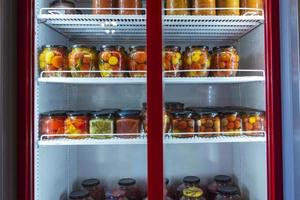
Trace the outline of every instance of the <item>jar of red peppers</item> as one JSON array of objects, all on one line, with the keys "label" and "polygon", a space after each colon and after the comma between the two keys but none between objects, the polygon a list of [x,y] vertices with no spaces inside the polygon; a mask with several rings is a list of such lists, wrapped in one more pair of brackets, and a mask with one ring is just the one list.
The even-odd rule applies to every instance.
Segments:
[{"label": "jar of red peppers", "polygon": [[[181,48],[178,46],[167,46],[164,48],[163,57],[163,65],[165,76],[166,77],[180,77],[180,72],[182,65],[182,59]],[[171,72],[168,72],[169,71]]]},{"label": "jar of red peppers", "polygon": [[260,111],[244,111],[243,116],[242,114],[243,126],[243,131],[245,131],[244,135],[251,136],[264,136],[265,126],[265,117],[264,112]]},{"label": "jar of red peppers", "polygon": [[194,111],[196,114],[195,118],[196,122],[196,132],[200,133],[199,137],[215,137],[220,136],[221,128],[221,120],[219,114],[216,112],[209,111],[209,112],[199,110],[201,111]]},{"label": "jar of red peppers", "polygon": [[[66,112],[62,111],[50,111],[52,112],[48,112],[40,114],[39,125],[39,127],[40,135],[54,135],[64,134],[64,124],[66,117]],[[50,137],[52,136],[48,136]]]},{"label": "jar of red peppers", "polygon": [[184,138],[194,137],[195,127],[195,122],[192,115],[192,112],[188,111],[179,111],[177,112],[173,112],[171,113],[172,117],[171,119],[172,123],[171,122],[172,130],[172,135],[173,137]]},{"label": "jar of red peppers", "polygon": [[119,187],[120,190],[125,192],[125,196],[129,199],[127,200],[141,200],[142,198],[142,194],[140,190],[137,186],[136,184],[136,180],[131,178],[122,178],[124,179],[120,179],[118,183]]},{"label": "jar of red peppers", "polygon": [[230,176],[224,175],[218,175],[214,177],[214,182],[213,182],[210,184],[208,186],[207,200],[215,200],[215,197],[216,199],[218,189],[223,186],[231,186],[232,184],[232,178]]},{"label": "jar of red peppers", "polygon": [[138,110],[123,110],[119,112],[118,113],[118,117],[116,123],[116,133],[119,134],[125,134],[123,135],[117,135],[117,137],[124,138],[135,138],[139,136],[141,132],[141,112]]},{"label": "jar of red peppers", "polygon": [[119,14],[122,15],[139,15],[143,14],[142,9],[141,11],[142,5],[142,0],[118,0]]},{"label": "jar of red peppers", "polygon": [[241,196],[239,194],[239,189],[235,186],[221,186],[218,190],[218,194],[215,200],[242,200]]},{"label": "jar of red peppers", "polygon": [[93,10],[93,14],[106,14],[106,15],[110,14],[114,14],[114,12],[112,8],[114,8],[115,7],[114,0],[93,0],[92,3],[92,7],[97,9],[97,8],[100,10]]},{"label": "jar of red peppers", "polygon": [[185,178],[184,176],[183,183],[180,185],[179,185],[176,191],[176,199],[181,199],[181,198],[183,195],[184,188],[185,189],[193,187],[201,189],[201,190],[203,194],[203,196],[206,196],[206,190],[204,186],[200,184],[200,178],[199,178],[195,176],[186,176]]},{"label": "jar of red peppers", "polygon": [[175,102],[166,102],[165,105],[164,113],[164,117],[163,121],[164,119],[163,125],[164,133],[168,133],[170,131],[171,127],[171,117],[172,119],[171,113],[177,111],[183,111],[184,109],[184,105],[183,103]]},{"label": "jar of red peppers", "polygon": [[[69,74],[66,73],[60,72],[58,71],[64,71],[68,70],[68,66],[67,49],[65,46],[55,45],[43,45],[41,51],[39,55],[39,63],[40,71],[48,71],[42,76],[47,77],[65,77]],[[56,71],[54,72],[47,72],[49,71]]]},{"label": "jar of red peppers", "polygon": [[69,198],[69,199],[74,200],[93,200],[90,196],[88,191],[86,190],[77,190],[79,191],[74,191],[70,193]]},{"label": "jar of red peppers", "polygon": [[83,188],[87,190],[92,198],[94,199],[92,200],[104,200],[105,196],[104,188],[103,187],[98,179],[86,179],[88,180],[84,180],[82,183]]},{"label": "jar of red peppers", "polygon": [[99,55],[99,70],[102,72],[100,73],[102,77],[125,77],[126,73],[119,71],[125,71],[126,69],[126,58],[125,53],[120,46],[113,46],[103,45],[101,49]]},{"label": "jar of red peppers", "polygon": [[[129,65],[129,70],[132,71],[146,71],[147,69],[147,56],[146,47],[144,46],[133,46],[130,48]],[[130,77],[146,77],[146,72],[130,72]]]},{"label": "jar of red peppers", "polygon": [[65,134],[68,134],[68,137],[71,138],[78,139],[85,138],[88,136],[81,136],[81,134],[88,134],[89,132],[89,114],[86,112],[70,112],[68,113],[67,114],[67,118],[65,121]]},{"label": "jar of red peppers", "polygon": [[228,136],[239,136],[241,135],[242,127],[242,119],[239,113],[238,112],[228,111],[224,111],[226,112],[222,113],[221,128],[222,133],[223,131],[223,135]]}]

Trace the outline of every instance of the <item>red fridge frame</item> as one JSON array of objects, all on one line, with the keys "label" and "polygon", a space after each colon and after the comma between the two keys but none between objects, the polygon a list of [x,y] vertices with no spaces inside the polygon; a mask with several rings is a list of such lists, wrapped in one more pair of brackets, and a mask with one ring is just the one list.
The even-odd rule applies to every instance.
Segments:
[{"label": "red fridge frame", "polygon": [[[34,89],[34,22],[35,18],[34,7],[34,0],[19,0],[18,5],[18,106],[18,199],[27,200],[34,200],[34,149],[33,135]],[[272,134],[267,134],[267,154],[268,200],[283,200],[282,153],[282,146],[281,105],[280,39],[279,30],[279,0],[265,0],[265,26],[266,30],[265,34],[266,60],[266,84],[267,106],[267,131]],[[162,132],[162,76],[161,69],[157,67],[161,64],[161,58],[162,40],[156,38],[162,38],[161,24],[162,26],[161,13],[161,0],[148,0],[147,5],[147,39],[149,63],[149,68],[147,81],[152,84],[147,84],[148,104],[149,104],[148,123],[149,134],[148,141],[148,190],[149,200],[155,200],[162,199],[163,189],[163,140],[160,134],[154,134]]]}]

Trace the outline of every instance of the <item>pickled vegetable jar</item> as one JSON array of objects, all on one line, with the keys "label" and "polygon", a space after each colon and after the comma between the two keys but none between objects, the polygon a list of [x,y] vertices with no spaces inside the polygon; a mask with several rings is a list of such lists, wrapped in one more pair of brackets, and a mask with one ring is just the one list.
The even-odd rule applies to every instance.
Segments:
[{"label": "pickled vegetable jar", "polygon": [[137,186],[136,184],[136,180],[131,178],[122,178],[124,179],[120,179],[118,183],[119,184],[119,188],[120,190],[125,192],[125,196],[130,200],[141,200],[142,198],[142,194],[140,190]]},{"label": "pickled vegetable jar", "polygon": [[[189,1],[187,0],[165,0],[165,8],[169,10],[166,11],[166,15],[189,15],[190,13],[191,12],[187,9],[191,6],[189,6]],[[177,10],[178,9],[180,10]]]},{"label": "pickled vegetable jar", "polygon": [[99,180],[97,179],[86,179],[88,180],[84,180],[82,183],[83,188],[88,191],[90,195],[93,199],[94,200],[104,200],[105,198],[105,194],[103,186],[101,185]]},{"label": "pickled vegetable jar", "polygon": [[[247,111],[242,115],[243,123],[243,131],[245,131],[245,133],[244,134],[248,136],[264,136],[264,133],[261,131],[265,131],[265,121],[264,112],[258,111]],[[251,131],[252,132],[247,132],[247,131]],[[257,131],[259,132],[254,132]]]},{"label": "pickled vegetable jar", "polygon": [[[182,61],[181,48],[178,46],[167,46],[164,48],[163,57],[163,65],[166,78],[167,77],[179,77],[180,75],[180,70],[182,65]],[[169,71],[171,72],[168,72]]]},{"label": "pickled vegetable jar", "polygon": [[102,72],[100,73],[102,77],[125,77],[126,73],[119,71],[125,71],[126,69],[126,64],[125,66],[126,60],[125,55],[122,51],[119,46],[111,46],[103,45],[101,51],[99,54],[99,70]]},{"label": "pickled vegetable jar", "polygon": [[[217,112],[207,112],[199,111],[201,112],[196,112],[196,132],[202,133],[198,136],[203,137],[215,137],[220,135],[221,129],[221,121],[219,116]],[[212,133],[213,132],[215,133]]]},{"label": "pickled vegetable jar", "polygon": [[93,14],[106,14],[106,15],[110,14],[114,14],[114,12],[112,8],[114,8],[115,4],[114,6],[114,0],[93,0],[92,3],[93,3],[92,6],[94,8],[99,8],[99,10],[93,10]]},{"label": "pickled vegetable jar", "polygon": [[39,123],[39,127],[40,135],[51,135],[64,134],[64,124],[66,117],[66,113],[63,111],[51,111],[53,112],[42,113],[40,116]]},{"label": "pickled vegetable jar", "polygon": [[180,200],[206,200],[203,196],[203,192],[200,188],[194,187],[189,187],[183,190],[183,195]]},{"label": "pickled vegetable jar", "polygon": [[[115,112],[106,111],[102,111],[98,112],[93,112],[91,118],[89,122],[89,126],[90,134],[92,138],[101,139],[112,138],[114,132],[115,122],[116,113]],[[105,134],[104,136],[98,135],[100,134]],[[94,134],[98,134],[96,135],[94,137]],[[110,134],[111,135],[106,135],[106,134]]]},{"label": "pickled vegetable jar", "polygon": [[[191,8],[195,9],[196,10],[192,10],[192,14],[195,15],[216,15],[216,0],[194,0],[190,1],[192,2]],[[213,8],[211,9],[204,9],[206,8]]]},{"label": "pickled vegetable jar", "polygon": [[69,74],[61,72],[58,71],[64,71],[68,70],[67,47],[56,45],[45,45],[44,47],[43,45],[39,56],[39,63],[40,71],[56,71],[54,72],[48,72],[43,75],[46,77],[65,77]]},{"label": "pickled vegetable jar", "polygon": [[230,176],[224,175],[218,175],[214,177],[214,182],[213,182],[210,184],[208,186],[207,200],[215,200],[215,199],[217,195],[218,189],[223,186],[228,186],[232,185],[232,178]]},{"label": "pickled vegetable jar", "polygon": [[[186,111],[180,111],[178,112],[172,112],[172,134],[174,137],[185,138],[192,137],[194,136],[195,128],[195,122],[193,118],[192,117],[192,112]],[[189,134],[177,134],[179,133],[191,133]]]},{"label": "pickled vegetable jar", "polygon": [[[130,48],[129,65],[129,70],[132,71],[146,71],[147,69],[147,56],[146,47],[144,46],[134,46]],[[146,72],[130,72],[130,77],[146,77]]]},{"label": "pickled vegetable jar", "polygon": [[164,115],[164,119],[163,117],[164,122],[163,123],[163,127],[164,133],[168,133],[170,131],[171,127],[171,112],[179,111],[183,111],[184,108],[184,104],[177,102],[166,102],[165,104]]},{"label": "pickled vegetable jar", "polygon": [[215,71],[210,74],[215,77],[227,77],[236,76],[238,68],[239,68],[239,56],[235,47],[231,46],[224,46],[219,48],[215,47],[213,51],[212,60],[212,64],[211,68],[214,69],[219,70],[221,71]]},{"label": "pickled vegetable jar", "polygon": [[183,191],[188,188],[196,188],[201,189],[203,197],[204,196],[206,195],[206,191],[205,186],[201,185],[200,182],[200,178],[199,178],[195,176],[186,176],[185,178],[184,176],[183,183],[180,185],[179,185],[176,191],[176,199],[181,199],[181,198],[183,195]]},{"label": "pickled vegetable jar", "polygon": [[239,112],[226,112],[222,114],[221,126],[221,130],[225,136],[239,136],[241,135],[242,127],[242,121],[241,116],[237,113]]},{"label": "pickled vegetable jar", "polygon": [[70,193],[69,198],[69,199],[76,200],[93,200],[93,198],[91,198],[88,191],[84,190],[77,190],[79,191],[74,191]]},{"label": "pickled vegetable jar", "polygon": [[194,71],[184,72],[184,76],[187,77],[207,77],[209,74],[209,72],[205,70],[210,69],[210,56],[208,50],[209,48],[205,46],[191,46],[186,48],[186,51],[184,55],[184,60],[183,69],[186,70],[204,70],[202,71]]},{"label": "pickled vegetable jar", "polygon": [[239,11],[240,5],[240,0],[217,0],[217,8],[237,8],[235,9],[218,9],[217,12],[218,15],[240,15],[240,9]]},{"label": "pickled vegetable jar", "polygon": [[221,186],[218,190],[218,194],[216,198],[216,200],[242,200],[241,196],[239,195],[239,191],[237,187],[233,186]]},{"label": "pickled vegetable jar", "polygon": [[140,111],[138,110],[124,110],[119,112],[118,113],[118,117],[116,123],[116,133],[119,134],[126,134],[124,135],[117,135],[117,137],[124,138],[135,138],[139,136],[141,132],[141,120]]},{"label": "pickled vegetable jar", "polygon": [[143,14],[142,9],[141,11],[142,5],[142,0],[118,0],[118,6],[120,10],[117,12],[121,15],[139,15]]},{"label": "pickled vegetable jar", "polygon": [[[71,49],[68,57],[69,59],[69,69],[74,72],[71,73],[72,77],[93,77],[97,76],[97,74],[89,71],[93,71],[97,70],[97,55],[96,48],[82,45],[73,45]],[[86,72],[79,72],[81,71],[88,71]]]},{"label": "pickled vegetable jar", "polygon": [[[240,0],[241,9],[242,8],[246,8],[259,9],[263,9],[263,0]],[[262,15],[262,11],[258,10],[252,10],[242,9],[241,11],[241,15],[248,14],[255,14]]]},{"label": "pickled vegetable jar", "polygon": [[89,114],[85,112],[69,112],[71,113],[67,113],[67,118],[65,121],[65,134],[69,134],[68,138],[81,139],[79,138],[84,138],[87,136],[80,136],[80,134],[88,134],[89,132]]}]

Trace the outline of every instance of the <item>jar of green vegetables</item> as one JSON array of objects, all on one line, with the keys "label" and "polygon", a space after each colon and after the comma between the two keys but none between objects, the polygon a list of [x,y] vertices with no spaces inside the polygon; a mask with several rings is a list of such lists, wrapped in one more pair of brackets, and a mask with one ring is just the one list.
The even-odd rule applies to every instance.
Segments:
[{"label": "jar of green vegetables", "polygon": [[92,113],[92,116],[90,120],[90,135],[92,138],[101,139],[108,139],[113,137],[113,135],[115,128],[115,112],[113,111],[111,111],[107,110],[109,111],[104,111],[96,112]]}]

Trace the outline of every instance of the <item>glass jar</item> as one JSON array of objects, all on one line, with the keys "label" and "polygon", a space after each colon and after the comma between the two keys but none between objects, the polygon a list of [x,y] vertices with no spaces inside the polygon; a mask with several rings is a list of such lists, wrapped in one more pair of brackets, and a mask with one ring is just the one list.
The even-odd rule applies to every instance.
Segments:
[{"label": "glass jar", "polygon": [[[118,5],[119,9],[118,13],[121,15],[142,15],[143,13],[141,9],[142,7],[142,0],[118,0]],[[128,10],[125,9],[127,8]]]},{"label": "glass jar", "polygon": [[217,15],[240,15],[240,9],[239,11],[240,5],[240,0],[217,0],[217,8],[237,8],[235,9],[223,9],[217,10]]},{"label": "glass jar", "polygon": [[100,73],[102,77],[125,77],[127,73],[121,72],[118,71],[125,71],[126,69],[126,59],[125,55],[120,46],[109,46],[106,45],[102,46],[101,51],[99,54],[99,70],[102,72]]},{"label": "glass jar", "polygon": [[[132,71],[146,71],[147,69],[147,56],[146,47],[144,46],[133,46],[130,48],[129,65],[129,70]],[[146,77],[146,72],[130,72],[130,77]]]},{"label": "glass jar", "polygon": [[195,71],[185,72],[183,73],[185,77],[206,77],[209,75],[209,71],[205,71],[208,69],[210,69],[210,60],[209,51],[208,53],[209,48],[206,46],[191,46],[186,48],[186,51],[184,55],[184,60],[183,69],[186,70],[205,70],[203,71]]},{"label": "glass jar", "polygon": [[92,8],[99,8],[99,10],[93,10],[93,14],[104,14],[108,15],[110,14],[114,14],[114,10],[111,8],[114,8],[115,4],[114,6],[114,0],[93,0],[92,3]]},{"label": "glass jar", "polygon": [[[164,69],[165,77],[180,77],[180,71],[182,64],[182,59],[181,48],[178,46],[167,46],[164,48],[163,57],[163,65]],[[167,72],[170,71],[172,72]]]},{"label": "glass jar", "polygon": [[241,117],[238,112],[224,112],[222,115],[221,126],[221,130],[225,136],[239,136],[241,135],[242,127],[242,121]]},{"label": "glass jar", "polygon": [[140,190],[137,186],[136,184],[136,180],[131,178],[124,178],[120,180],[119,179],[118,185],[120,190],[125,192],[125,196],[130,200],[141,200],[142,198],[142,194]]},{"label": "glass jar", "polygon": [[48,72],[43,75],[45,77],[65,77],[69,74],[61,72],[58,71],[67,71],[68,69],[67,48],[63,46],[57,45],[43,45],[41,49],[39,56],[39,65],[40,71],[56,71],[54,72]]},{"label": "glass jar", "polygon": [[88,136],[82,136],[79,134],[88,134],[89,132],[89,114],[85,112],[69,112],[68,114],[67,112],[67,117],[65,121],[65,134],[69,134],[68,135],[69,138],[78,139],[85,138]]},{"label": "glass jar", "polygon": [[[259,9],[263,9],[263,0],[240,0],[240,4],[241,8],[246,8]],[[252,10],[242,9],[241,11],[241,15],[253,14],[262,15],[262,11],[258,10]]]},{"label": "glass jar", "polygon": [[[196,10],[192,10],[192,14],[195,15],[216,15],[216,0],[192,0],[191,8],[195,9]],[[208,9],[202,10],[204,8],[211,8],[213,9]],[[200,7],[200,10],[198,10],[199,9]]]},{"label": "glass jar", "polygon": [[213,48],[212,63],[211,69],[222,70],[226,70],[224,71],[216,71],[212,72],[212,76],[215,77],[230,77],[235,76],[237,75],[237,71],[239,67],[239,56],[235,47],[231,46],[224,46],[219,48],[217,47]]},{"label": "glass jar", "polygon": [[176,191],[176,199],[182,199],[180,198],[184,195],[183,194],[184,189],[191,188],[191,187],[195,187],[201,189],[201,190],[203,194],[204,197],[206,194],[206,190],[205,186],[201,185],[200,182],[200,178],[199,178],[195,176],[186,176],[185,178],[184,176],[183,183],[180,185],[179,185]]},{"label": "glass jar", "polygon": [[235,186],[221,186],[218,190],[218,196],[217,194],[216,200],[242,200],[241,196],[239,195],[239,191],[237,187]]},{"label": "glass jar", "polygon": [[[54,135],[64,134],[64,124],[66,117],[66,113],[63,111],[50,111],[52,112],[48,112],[40,114],[39,123],[39,129],[40,135]],[[51,136],[49,136],[50,139]]]},{"label": "glass jar", "polygon": [[92,198],[94,199],[92,200],[104,200],[105,196],[104,188],[103,187],[98,179],[86,179],[88,180],[84,180],[82,183],[83,188],[87,190]]},{"label": "glass jar", "polygon": [[196,113],[196,132],[200,133],[199,137],[215,137],[220,136],[221,128],[221,121],[219,116],[217,112],[211,112],[199,111],[194,113]]},{"label": "glass jar", "polygon": [[207,200],[215,200],[215,199],[217,195],[218,189],[223,186],[228,186],[232,185],[232,180],[230,176],[222,175],[218,175],[214,177],[214,182],[213,182],[210,184],[208,186]]},{"label": "glass jar", "polygon": [[[115,112],[105,111],[99,111],[101,112],[96,112],[92,113],[91,118],[89,122],[90,137],[98,139],[108,139],[113,137],[113,135],[115,128]],[[98,135],[100,134],[111,134],[109,135],[103,135],[105,136]],[[98,134],[96,135],[94,137],[94,134]]]},{"label": "glass jar", "polygon": [[[88,72],[91,71],[95,71],[97,68],[97,52],[95,47],[88,46],[82,45],[73,45],[71,49],[68,57],[69,59],[69,69],[74,72],[71,73],[72,77],[95,77],[98,75],[94,72]],[[86,72],[80,72],[81,71],[88,71]],[[75,72],[78,71],[80,71],[79,72]]]},{"label": "glass jar", "polygon": [[117,137],[124,138],[135,138],[139,136],[141,132],[141,120],[140,111],[138,110],[123,110],[119,112],[118,113],[118,117],[116,123],[116,133],[119,134],[126,134],[124,135],[117,135]]},{"label": "glass jar", "polygon": [[[178,112],[173,112],[171,113],[172,117],[172,135],[173,137],[184,138],[194,137],[195,127],[195,122],[192,116],[192,112],[188,111],[180,111]],[[177,134],[179,133],[186,133],[184,134]]]},{"label": "glass jar", "polygon": [[111,195],[106,198],[106,200],[129,200],[126,196],[125,192],[120,190],[114,190]]},{"label": "glass jar", "polygon": [[203,196],[203,192],[200,188],[194,187],[188,187],[183,190],[183,196],[179,199],[182,200],[206,200]]},{"label": "glass jar", "polygon": [[69,199],[76,200],[93,200],[90,196],[88,191],[84,190],[77,190],[79,191],[74,191],[70,193],[69,198]]},{"label": "glass jar", "polygon": [[166,102],[165,105],[163,123],[163,127],[164,133],[168,133],[170,131],[171,127],[171,121],[172,115],[171,117],[171,112],[179,111],[183,111],[184,109],[184,104],[177,102]]},{"label": "glass jar", "polygon": [[[264,133],[261,131],[265,131],[265,117],[264,112],[260,111],[245,111],[242,116],[243,124],[243,131],[245,131],[244,135],[251,136],[264,136]],[[247,132],[250,131],[252,132]],[[259,132],[254,132],[257,131]]]},{"label": "glass jar", "polygon": [[[169,10],[166,11],[166,15],[189,15],[190,13],[190,11],[186,8],[189,8],[189,1],[187,0],[165,0],[165,8]],[[181,10],[176,10],[176,9],[180,9]],[[185,10],[186,9],[188,10]]]}]

